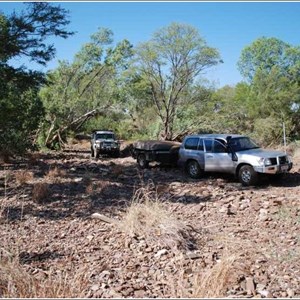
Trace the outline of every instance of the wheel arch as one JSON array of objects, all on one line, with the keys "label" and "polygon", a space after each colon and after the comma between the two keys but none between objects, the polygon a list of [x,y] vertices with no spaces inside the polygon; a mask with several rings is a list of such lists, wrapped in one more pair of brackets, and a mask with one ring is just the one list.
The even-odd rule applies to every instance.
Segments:
[{"label": "wheel arch", "polygon": [[238,177],[239,172],[241,168],[242,167],[246,165],[251,166],[253,169],[253,167],[251,164],[247,163],[240,163],[237,167],[235,172],[235,176]]},{"label": "wheel arch", "polygon": [[184,168],[186,171],[188,164],[192,161],[193,161],[197,162],[200,167],[201,167],[199,163],[196,159],[192,158],[190,158],[186,160],[184,164]]}]

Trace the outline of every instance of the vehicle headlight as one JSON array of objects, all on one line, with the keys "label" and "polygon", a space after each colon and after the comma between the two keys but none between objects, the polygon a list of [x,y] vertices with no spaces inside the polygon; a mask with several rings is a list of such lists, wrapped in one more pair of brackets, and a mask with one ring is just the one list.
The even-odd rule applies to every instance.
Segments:
[{"label": "vehicle headlight", "polygon": [[265,166],[269,166],[272,165],[271,159],[267,158],[264,159],[264,164]]}]

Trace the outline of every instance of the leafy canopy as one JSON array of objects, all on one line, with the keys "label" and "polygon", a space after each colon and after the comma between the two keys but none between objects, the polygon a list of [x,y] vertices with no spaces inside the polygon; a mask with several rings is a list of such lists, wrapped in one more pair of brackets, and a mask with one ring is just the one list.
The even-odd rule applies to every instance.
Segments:
[{"label": "leafy canopy", "polygon": [[37,129],[44,112],[42,103],[38,95],[39,88],[44,81],[44,74],[28,70],[23,66],[19,68],[10,67],[10,60],[14,58],[23,56],[44,66],[48,61],[54,57],[55,51],[54,45],[46,43],[47,38],[51,36],[57,36],[65,38],[72,34],[64,28],[69,22],[66,10],[45,2],[35,2],[33,3],[26,3],[26,10],[22,11],[18,14],[15,12],[7,16],[0,12],[0,123],[0,153],[8,155],[15,154],[21,154],[33,146]]}]

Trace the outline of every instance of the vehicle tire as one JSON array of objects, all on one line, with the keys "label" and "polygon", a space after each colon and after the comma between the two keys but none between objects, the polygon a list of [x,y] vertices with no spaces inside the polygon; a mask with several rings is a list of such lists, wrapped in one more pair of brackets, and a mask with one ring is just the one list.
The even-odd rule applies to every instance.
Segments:
[{"label": "vehicle tire", "polygon": [[188,162],[186,166],[186,170],[189,176],[190,177],[195,179],[201,177],[202,173],[203,175],[203,169],[202,171],[197,161],[193,160],[192,160]]},{"label": "vehicle tire", "polygon": [[143,168],[148,168],[149,164],[149,163],[146,159],[146,158],[145,154],[139,154],[137,157],[137,162],[140,168],[145,169]]},{"label": "vehicle tire", "polygon": [[91,150],[91,157],[93,158],[95,154],[94,155],[94,151],[92,147]]},{"label": "vehicle tire", "polygon": [[243,165],[239,170],[238,177],[240,182],[243,186],[247,186],[254,185],[257,183],[258,179],[258,173],[254,170],[252,166],[248,165]]},{"label": "vehicle tire", "polygon": [[100,155],[100,153],[101,152],[97,151],[95,153],[95,158],[98,159]]}]

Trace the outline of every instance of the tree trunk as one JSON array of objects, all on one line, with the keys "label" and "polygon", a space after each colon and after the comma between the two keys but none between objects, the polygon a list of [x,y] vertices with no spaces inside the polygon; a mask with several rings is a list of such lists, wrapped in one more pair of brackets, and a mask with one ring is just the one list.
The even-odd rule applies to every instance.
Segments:
[{"label": "tree trunk", "polygon": [[170,119],[167,117],[164,123],[164,131],[162,137],[165,140],[172,140],[173,132],[172,133],[173,124],[170,123],[172,123]]},{"label": "tree trunk", "polygon": [[75,129],[77,130],[89,119],[96,116],[103,115],[105,111],[106,113],[108,107],[103,107],[105,108],[98,109],[94,109],[77,118],[68,124],[60,127],[55,130],[51,127],[49,131],[48,136],[45,143],[45,146],[50,149],[53,149],[55,145],[58,145],[60,149],[64,144],[65,140],[64,139],[64,135],[67,130],[76,128]]}]

